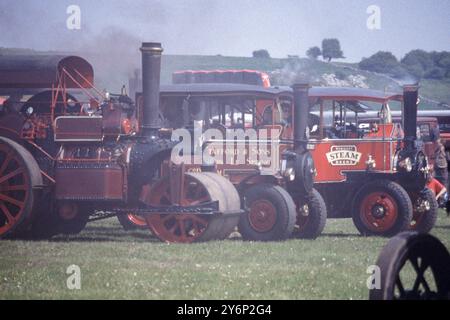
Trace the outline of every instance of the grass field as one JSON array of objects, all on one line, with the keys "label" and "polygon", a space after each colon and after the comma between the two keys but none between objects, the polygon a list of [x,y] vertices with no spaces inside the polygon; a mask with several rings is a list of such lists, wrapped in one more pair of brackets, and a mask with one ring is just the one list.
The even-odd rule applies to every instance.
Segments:
[{"label": "grass field", "polygon": [[[368,238],[360,237],[350,220],[329,220],[323,235],[316,240],[292,240],[268,243],[244,242],[238,239],[189,245],[162,244],[150,237],[146,231],[124,232],[114,218],[90,224],[80,235],[68,237],[58,237],[50,241],[35,242],[17,241],[0,241],[0,299],[302,299],[367,299],[368,295],[366,284],[368,266],[375,263],[377,255],[388,239],[372,237]],[[433,233],[450,249],[450,219],[442,212]],[[81,290],[68,290],[66,284],[67,278],[66,269],[73,263],[81,268]]]}]

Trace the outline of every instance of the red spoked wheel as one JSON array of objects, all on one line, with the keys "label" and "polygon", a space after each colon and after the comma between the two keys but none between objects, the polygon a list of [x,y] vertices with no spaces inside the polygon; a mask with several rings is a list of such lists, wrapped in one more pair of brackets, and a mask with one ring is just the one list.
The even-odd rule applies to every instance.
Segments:
[{"label": "red spoked wheel", "polygon": [[36,196],[34,193],[34,187],[42,185],[42,179],[38,165],[30,153],[20,145],[10,139],[4,138],[0,138],[0,237],[26,229],[30,223],[32,212],[35,206]]},{"label": "red spoked wheel", "polygon": [[372,235],[391,236],[408,229],[412,218],[412,204],[408,194],[398,183],[388,180],[376,180],[376,181],[366,184],[358,193],[354,202],[353,215],[353,221],[357,229],[364,235]]},{"label": "red spoked wheel", "polygon": [[[226,238],[234,229],[238,222],[239,216],[235,216],[240,212],[240,204],[239,195],[234,187],[229,181],[218,175],[213,173],[185,173],[183,192],[180,198],[179,205],[184,206],[192,206],[213,201],[219,201],[219,214],[215,215],[211,215],[191,214],[187,213],[183,214],[176,213],[172,214],[150,214],[146,216],[146,222],[152,233],[158,237],[161,241],[180,243],[188,243]],[[140,198],[147,204],[155,206],[172,206],[170,192],[170,182],[168,178],[164,178],[151,187],[144,187]]]}]

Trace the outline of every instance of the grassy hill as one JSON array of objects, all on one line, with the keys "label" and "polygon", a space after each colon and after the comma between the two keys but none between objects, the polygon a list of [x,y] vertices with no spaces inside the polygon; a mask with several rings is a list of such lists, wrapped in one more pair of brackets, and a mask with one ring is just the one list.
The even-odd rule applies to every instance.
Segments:
[{"label": "grassy hill", "polygon": [[[197,70],[226,69],[252,69],[264,71],[269,73],[273,85],[289,85],[296,81],[308,81],[314,85],[328,85],[361,86],[382,90],[397,91],[401,90],[400,85],[397,81],[384,75],[360,70],[356,64],[337,62],[328,63],[320,60],[314,60],[302,58],[287,58],[281,59],[273,58],[227,57],[218,55],[213,56],[177,55],[163,55],[162,64],[162,83],[171,83],[171,76],[174,71],[190,69]],[[136,50],[131,50],[128,54],[110,52],[82,53],[74,53],[84,57],[92,63],[95,71],[96,84],[99,88],[118,93],[123,84],[127,85],[129,77],[140,67],[140,53]],[[450,80],[422,80],[420,92],[422,99],[422,108],[441,108],[450,105]],[[23,49],[0,48],[0,54],[43,54],[39,52],[28,49]],[[58,52],[50,52],[55,55]]]}]

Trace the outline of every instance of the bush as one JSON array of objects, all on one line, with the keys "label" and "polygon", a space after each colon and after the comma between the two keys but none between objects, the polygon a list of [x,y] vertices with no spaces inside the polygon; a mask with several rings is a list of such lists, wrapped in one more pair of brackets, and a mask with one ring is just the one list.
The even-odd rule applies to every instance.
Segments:
[{"label": "bush", "polygon": [[399,64],[399,65],[393,68],[388,74],[395,78],[400,79],[404,78],[410,75],[408,71]]},{"label": "bush", "polygon": [[256,58],[270,58],[270,54],[269,54],[268,50],[264,49],[259,49],[261,50],[257,50],[253,51],[253,57]]},{"label": "bush", "polygon": [[434,67],[433,55],[423,50],[413,50],[408,53],[405,56],[401,61],[402,64],[408,67],[411,66],[418,66],[423,70],[425,71],[430,69]]},{"label": "bush", "polygon": [[314,59],[317,59],[322,53],[319,47],[316,46],[314,47],[309,48],[306,52],[307,57]]},{"label": "bush", "polygon": [[444,78],[446,74],[445,70],[441,68],[437,67],[435,67],[429,70],[424,73],[423,77],[429,79],[435,79],[439,80]]},{"label": "bush", "polygon": [[368,58],[363,58],[359,64],[359,68],[365,70],[381,73],[390,74],[395,68],[399,72],[400,65],[397,59],[391,52],[380,51]]}]

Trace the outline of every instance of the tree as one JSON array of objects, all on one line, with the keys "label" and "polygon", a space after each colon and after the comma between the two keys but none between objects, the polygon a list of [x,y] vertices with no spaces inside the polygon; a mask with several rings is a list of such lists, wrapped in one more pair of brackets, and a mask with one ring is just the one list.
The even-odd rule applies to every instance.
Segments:
[{"label": "tree", "polygon": [[443,68],[437,67],[433,67],[435,68],[430,69],[424,73],[424,78],[429,79],[435,79],[439,80],[444,78],[446,74],[446,72]]},{"label": "tree", "polygon": [[402,65],[411,73],[416,77],[421,78],[429,71],[434,67],[433,55],[423,50],[413,50],[408,53],[405,56],[401,61]]},{"label": "tree", "polygon": [[319,47],[315,46],[310,48],[306,51],[307,58],[308,57],[312,59],[317,59],[322,53]]},{"label": "tree", "polygon": [[359,68],[365,70],[381,73],[391,74],[395,70],[396,76],[401,72],[399,68],[401,68],[400,64],[396,57],[390,52],[384,51],[379,51],[373,55],[368,58],[363,58],[359,64]]},{"label": "tree", "polygon": [[340,44],[338,39],[324,39],[322,42],[322,54],[323,58],[328,60],[329,63],[332,59],[344,58],[343,53],[341,49]]},{"label": "tree", "polygon": [[269,54],[268,50],[264,49],[259,49],[261,50],[256,50],[252,53],[254,58],[270,58],[270,54]]}]

